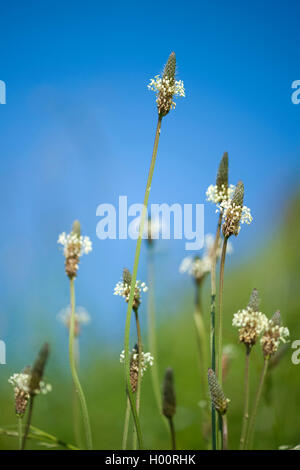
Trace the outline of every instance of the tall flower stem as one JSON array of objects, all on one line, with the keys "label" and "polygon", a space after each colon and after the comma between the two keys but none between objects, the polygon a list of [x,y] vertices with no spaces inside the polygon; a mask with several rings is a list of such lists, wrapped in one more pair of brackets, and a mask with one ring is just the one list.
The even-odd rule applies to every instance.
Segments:
[{"label": "tall flower stem", "polygon": [[220,270],[219,293],[219,300],[218,323],[218,355],[217,368],[217,372],[219,383],[222,387],[222,353],[223,347],[222,343],[223,339],[222,337],[223,333],[223,299],[224,277],[224,272],[226,253],[228,238],[229,237],[225,237],[223,242],[221,258],[220,265]]},{"label": "tall flower stem", "polygon": [[30,427],[32,418],[33,407],[35,395],[31,395],[29,401],[29,407],[27,416],[27,420],[25,430],[23,436],[21,447],[21,451],[25,449],[26,442]]},{"label": "tall flower stem", "polygon": [[[138,309],[134,310],[136,323],[137,332],[138,344],[138,377],[137,381],[136,398],[136,410],[137,416],[139,416],[139,412],[141,396],[141,371],[142,349],[142,344],[141,331],[138,313]],[[133,441],[133,449],[136,450],[137,446],[137,434],[135,429],[134,428]]]},{"label": "tall flower stem", "polygon": [[[81,428],[80,423],[80,411],[77,392],[76,391],[75,385],[73,385],[73,413],[74,429],[75,439],[76,445],[80,448],[82,448]],[[79,341],[77,336],[75,336],[74,341],[74,350],[75,364],[77,371],[79,368]]]},{"label": "tall flower stem", "polygon": [[148,284],[149,288],[148,293],[148,337],[149,349],[154,357],[155,360],[151,369],[152,384],[157,406],[160,414],[161,414],[162,407],[160,387],[158,368],[157,362],[156,341],[155,311],[154,292],[154,260],[153,245],[148,245]]},{"label": "tall flower stem", "polygon": [[126,450],[128,433],[129,424],[130,416],[130,402],[128,397],[127,396],[126,405],[126,409],[124,425],[123,437],[122,444],[122,450]]},{"label": "tall flower stem", "polygon": [[[217,249],[219,245],[221,224],[222,222],[222,213],[219,216],[216,234],[211,260],[211,307],[210,311],[211,317],[210,332],[210,339],[211,361],[211,369],[215,372],[216,368],[215,345],[215,321],[216,299],[216,269]],[[216,414],[214,406],[212,404],[211,408],[211,412],[212,442],[212,446],[213,450],[216,450]]]},{"label": "tall flower stem", "polygon": [[88,411],[85,398],[84,393],[79,380],[76,368],[74,349],[75,325],[75,294],[74,279],[70,279],[70,293],[71,313],[69,333],[69,353],[70,367],[74,385],[75,389],[80,401],[86,437],[87,447],[90,451],[92,448],[92,438],[90,425]]},{"label": "tall flower stem", "polygon": [[249,427],[247,439],[247,444],[246,448],[251,449],[253,440],[255,426],[255,422],[258,409],[259,402],[260,400],[264,382],[269,362],[269,358],[267,356],[264,361],[264,363],[259,383],[255,398],[253,409],[250,420],[249,425]]},{"label": "tall flower stem", "polygon": [[240,450],[243,450],[244,448],[247,431],[249,416],[249,368],[250,356],[251,348],[247,347],[246,351],[245,368],[245,372],[244,393],[245,399],[244,408],[243,419],[241,436],[240,441]]},{"label": "tall flower stem", "polygon": [[23,449],[22,448],[22,444],[23,428],[23,422],[22,417],[18,416],[18,432],[19,446],[19,450]]},{"label": "tall flower stem", "polygon": [[194,318],[196,330],[199,353],[202,386],[203,390],[203,397],[205,400],[207,393],[207,369],[208,365],[207,358],[207,353],[206,349],[207,345],[207,339],[203,317],[202,304],[201,299],[202,281],[196,282],[195,289],[196,287],[195,296],[195,301]]},{"label": "tall flower stem", "polygon": [[162,116],[159,114],[155,137],[150,167],[146,187],[139,231],[139,234],[136,246],[132,276],[131,285],[126,317],[124,342],[125,360],[125,374],[127,390],[135,425],[139,446],[140,450],[143,447],[141,430],[135,406],[135,402],[131,388],[130,381],[130,355],[129,351],[130,327],[132,308],[134,297],[134,293],[140,255],[141,245],[148,202],[151,186],[154,170],[157,153],[162,121]]}]

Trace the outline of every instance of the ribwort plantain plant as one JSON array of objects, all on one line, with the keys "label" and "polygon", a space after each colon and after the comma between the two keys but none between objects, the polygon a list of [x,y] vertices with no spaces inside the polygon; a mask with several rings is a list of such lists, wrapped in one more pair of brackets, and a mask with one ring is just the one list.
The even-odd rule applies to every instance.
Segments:
[{"label": "ribwort plantain plant", "polygon": [[183,81],[175,81],[176,65],[176,57],[173,51],[168,59],[161,78],[158,76],[151,80],[148,88],[156,92],[156,98],[158,117],[153,150],[146,187],[139,229],[139,233],[136,246],[132,275],[131,286],[126,318],[124,341],[125,361],[125,371],[126,387],[134,420],[139,446],[140,450],[143,446],[142,437],[139,420],[137,414],[136,403],[133,396],[130,385],[130,357],[129,350],[130,328],[131,315],[134,299],[134,290],[136,282],[140,254],[142,238],[144,231],[144,226],[147,209],[151,186],[155,165],[162,122],[163,118],[175,107],[174,97],[179,96],[185,96]]},{"label": "ribwort plantain plant", "polygon": [[92,249],[92,244],[88,236],[81,236],[81,228],[78,220],[74,222],[72,230],[68,235],[64,232],[58,237],[58,243],[62,245],[64,249],[63,253],[65,257],[65,270],[70,282],[70,299],[71,311],[69,331],[69,355],[70,367],[75,390],[78,395],[80,401],[82,413],[85,432],[87,448],[91,450],[93,446],[92,443],[92,436],[87,406],[85,396],[78,376],[75,352],[75,330],[76,324],[75,309],[75,286],[74,284],[79,266],[80,259],[83,254],[88,254]]}]

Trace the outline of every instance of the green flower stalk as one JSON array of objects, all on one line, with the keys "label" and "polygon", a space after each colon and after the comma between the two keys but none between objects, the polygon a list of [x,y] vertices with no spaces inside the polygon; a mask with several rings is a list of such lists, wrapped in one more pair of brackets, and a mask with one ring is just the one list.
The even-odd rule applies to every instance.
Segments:
[{"label": "green flower stalk", "polygon": [[73,225],[72,232],[68,235],[64,232],[58,237],[58,243],[62,245],[65,258],[65,270],[70,282],[70,298],[71,312],[69,330],[69,353],[70,367],[75,390],[78,395],[81,407],[85,432],[87,447],[90,451],[92,448],[92,437],[88,411],[85,397],[78,375],[77,370],[75,348],[76,333],[75,328],[76,328],[75,285],[74,285],[79,265],[80,259],[83,254],[88,254],[92,249],[92,244],[88,236],[81,236],[81,230],[79,221],[75,221]]},{"label": "green flower stalk", "polygon": [[270,360],[277,352],[281,342],[286,343],[289,337],[289,332],[288,328],[281,326],[281,316],[278,310],[269,321],[268,321],[260,341],[264,358],[264,363],[258,387],[256,394],[253,408],[249,423],[249,429],[246,442],[248,443],[246,448],[251,449],[254,435],[256,417],[264,383]]},{"label": "green flower stalk", "polygon": [[[24,450],[31,423],[33,410],[34,400],[37,395],[41,393],[44,394],[51,390],[51,386],[46,384],[42,381],[46,364],[49,354],[49,346],[46,342],[41,349],[33,366],[33,367],[24,374],[17,374],[11,377],[10,382],[11,383],[15,382],[19,389],[28,394],[27,399],[29,399],[29,407],[27,416],[27,420],[21,444],[21,450]],[[24,409],[18,411],[20,418],[24,413],[28,402],[23,403]],[[21,433],[22,426],[19,431]]]},{"label": "green flower stalk", "polygon": [[[222,213],[220,212],[218,220],[217,229],[213,249],[211,255],[211,297],[210,316],[211,320],[210,327],[210,338],[211,360],[211,367],[214,372],[216,371],[216,365],[215,322],[216,300],[216,272],[217,252],[220,241],[220,235],[222,220]],[[224,152],[223,156],[220,162],[216,179],[216,186],[210,186],[207,192],[207,199],[215,203],[219,203],[228,198],[229,197],[228,190],[228,153]],[[212,425],[212,446],[213,450],[216,450],[217,443],[216,438],[216,420],[214,407],[212,405],[211,427]]]},{"label": "green flower stalk", "polygon": [[173,418],[175,414],[176,410],[176,400],[174,382],[174,376],[172,368],[167,368],[165,374],[163,386],[162,411],[163,415],[167,418],[170,428],[170,433],[172,446],[172,450],[176,450],[176,439],[174,423]]},{"label": "green flower stalk", "polygon": [[232,325],[239,328],[239,341],[244,344],[246,349],[245,370],[244,395],[245,399],[241,436],[240,441],[240,450],[244,450],[245,441],[247,433],[249,414],[249,374],[250,354],[253,347],[256,343],[260,335],[264,330],[268,323],[268,319],[263,313],[259,312],[259,305],[260,301],[257,289],[253,289],[248,305],[246,309],[240,310],[234,314],[233,318]]},{"label": "green flower stalk", "polygon": [[143,208],[140,221],[139,234],[136,246],[132,276],[131,287],[127,310],[124,339],[125,361],[125,374],[127,390],[128,395],[136,429],[139,448],[143,447],[142,437],[139,420],[136,411],[136,404],[130,386],[130,356],[129,352],[130,324],[134,298],[134,288],[136,282],[141,246],[147,209],[151,186],[155,165],[161,128],[162,120],[174,106],[173,97],[179,94],[184,97],[184,91],[182,90],[183,84],[176,83],[175,79],[176,63],[175,53],[172,53],[169,58],[165,67],[162,79],[158,77],[150,81],[148,88],[157,92],[157,99],[158,119],[152,155],[145,193],[144,197]]},{"label": "green flower stalk", "polygon": [[220,385],[217,379],[215,372],[210,368],[208,371],[208,381],[211,398],[212,404],[214,408],[217,412],[219,416],[219,420],[221,424],[222,432],[222,450],[228,450],[228,431],[226,414],[227,412],[229,400],[226,397],[221,386]]}]

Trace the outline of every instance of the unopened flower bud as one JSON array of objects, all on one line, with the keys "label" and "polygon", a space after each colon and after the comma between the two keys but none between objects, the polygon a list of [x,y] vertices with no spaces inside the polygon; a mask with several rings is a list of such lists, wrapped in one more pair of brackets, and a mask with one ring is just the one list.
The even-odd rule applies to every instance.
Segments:
[{"label": "unopened flower bud", "polygon": [[214,407],[217,411],[219,413],[222,415],[226,413],[228,406],[229,400],[226,398],[222,389],[213,370],[212,369],[208,369],[208,381],[211,398]]},{"label": "unopened flower bud", "polygon": [[167,368],[165,374],[163,386],[163,400],[162,407],[163,407],[162,411],[164,416],[168,418],[172,418],[176,411],[176,401],[174,385],[174,378],[173,369],[171,368]]},{"label": "unopened flower bud", "polygon": [[40,383],[43,377],[45,366],[48,359],[49,353],[49,347],[48,343],[45,343],[41,349],[35,362],[32,368],[30,380],[29,385],[29,393],[30,395],[34,395],[39,392]]}]

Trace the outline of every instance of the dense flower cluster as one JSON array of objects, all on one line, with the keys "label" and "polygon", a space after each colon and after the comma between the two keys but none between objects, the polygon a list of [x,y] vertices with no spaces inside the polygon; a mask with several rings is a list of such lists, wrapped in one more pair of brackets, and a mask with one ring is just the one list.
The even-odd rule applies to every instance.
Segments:
[{"label": "dense flower cluster", "polygon": [[166,114],[170,110],[175,108],[176,104],[173,99],[179,97],[185,97],[185,92],[184,85],[182,80],[176,81],[173,79],[166,76],[160,77],[160,75],[156,75],[155,77],[151,79],[148,85],[148,89],[154,91],[157,95],[156,101],[159,113]]},{"label": "dense flower cluster", "polygon": [[[123,280],[124,281],[119,281],[116,285],[114,289],[114,295],[120,296],[124,298],[127,303],[129,302],[131,287],[130,283]],[[145,283],[138,280],[137,280],[135,284],[134,298],[133,303],[133,309],[138,309],[139,306],[141,302],[141,292],[147,292],[148,288]]]},{"label": "dense flower cluster", "polygon": [[[74,332],[76,336],[78,336],[80,332],[81,326],[86,325],[90,323],[90,316],[86,309],[84,307],[78,306],[76,307],[75,318],[75,330]],[[70,325],[71,311],[71,307],[69,306],[60,311],[58,315],[57,314],[57,319],[61,322],[62,322],[68,329]]]},{"label": "dense flower cluster", "polygon": [[256,343],[258,338],[261,334],[268,326],[268,321],[267,317],[263,313],[254,311],[248,307],[246,309],[240,310],[234,314],[233,318],[232,325],[239,328],[239,341],[245,344],[246,346],[251,347]]},{"label": "dense flower cluster", "polygon": [[288,339],[289,335],[289,331],[287,327],[280,326],[280,325],[275,323],[273,319],[269,319],[267,326],[260,341],[262,347],[263,353],[265,357],[269,357],[275,354],[279,348],[280,342],[285,343]]},{"label": "dense flower cluster", "polygon": [[[204,252],[203,257],[195,256],[194,258],[190,257],[185,257],[182,261],[179,268],[179,273],[187,273],[191,276],[197,281],[201,281],[205,275],[211,271],[213,255],[214,246],[215,240],[213,234],[206,234],[205,239]],[[222,241],[220,238],[219,241],[216,252],[216,256],[217,260],[221,255],[222,245]],[[233,250],[232,246],[230,242],[228,242],[227,247],[227,254],[231,254]]]},{"label": "dense flower cluster", "polygon": [[220,188],[216,185],[212,185],[212,183],[208,188],[206,192],[206,200],[213,203],[217,205],[218,207],[217,212],[219,209],[219,205],[222,201],[226,201],[232,198],[233,195],[235,190],[235,186],[231,184],[232,185],[228,185],[222,184]]},{"label": "dense flower cluster", "polygon": [[65,263],[65,267],[66,273],[70,279],[73,279],[77,274],[80,257],[84,254],[88,254],[92,249],[92,242],[88,236],[83,236],[73,230],[69,235],[64,232],[60,234],[58,240],[58,244],[63,245],[63,252],[66,259]]},{"label": "dense flower cluster", "polygon": [[[142,352],[141,355],[141,371],[142,375],[147,369],[147,368],[152,366],[154,361],[154,359],[150,352],[145,352],[147,353]],[[133,348],[131,356],[131,360],[134,361],[138,361],[138,354],[135,348]],[[120,363],[124,363],[125,359],[125,351],[123,350],[120,355]]]}]

